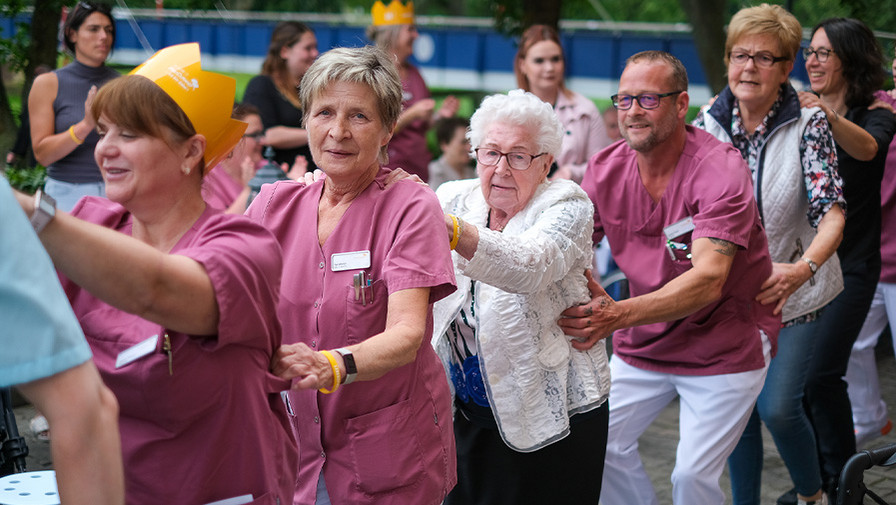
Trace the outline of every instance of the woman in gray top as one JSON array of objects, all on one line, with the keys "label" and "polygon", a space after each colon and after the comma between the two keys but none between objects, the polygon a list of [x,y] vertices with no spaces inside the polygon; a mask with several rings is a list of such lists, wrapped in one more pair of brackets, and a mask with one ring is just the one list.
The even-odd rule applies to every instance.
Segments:
[{"label": "woman in gray top", "polygon": [[58,207],[68,212],[82,195],[104,196],[104,182],[92,154],[99,137],[94,131],[95,125],[88,112],[97,88],[120,74],[104,64],[111,51],[115,40],[115,28],[109,4],[80,1],[68,14],[63,30],[65,46],[74,57],[74,61],[61,69],[38,76],[33,83],[28,102],[33,147],[36,160],[47,168],[48,177],[44,191],[56,199]]}]

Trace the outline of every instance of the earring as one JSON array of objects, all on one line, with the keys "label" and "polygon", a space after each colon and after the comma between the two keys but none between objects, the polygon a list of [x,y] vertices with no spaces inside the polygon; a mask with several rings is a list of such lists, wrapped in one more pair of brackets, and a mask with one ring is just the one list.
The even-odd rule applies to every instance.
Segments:
[{"label": "earring", "polygon": [[191,167],[186,163],[184,163],[181,168],[181,169],[184,174],[185,175],[189,175],[191,172]]}]

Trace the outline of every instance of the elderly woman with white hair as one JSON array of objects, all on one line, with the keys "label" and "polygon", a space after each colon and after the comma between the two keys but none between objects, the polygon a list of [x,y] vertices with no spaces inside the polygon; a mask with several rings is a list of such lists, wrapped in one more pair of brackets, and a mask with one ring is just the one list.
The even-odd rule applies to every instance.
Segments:
[{"label": "elderly woman with white hair", "polygon": [[589,287],[584,273],[592,263],[593,206],[584,191],[570,180],[547,181],[548,170],[561,147],[563,130],[550,105],[527,92],[517,90],[487,97],[472,117],[469,135],[480,178],[444,183],[437,191],[445,216],[458,290],[434,305],[434,345],[447,370],[454,392],[458,482],[445,504],[574,503],[592,501],[599,497],[607,433],[609,376],[606,348],[600,344],[585,352],[574,349],[556,322],[565,307],[589,301]]}]

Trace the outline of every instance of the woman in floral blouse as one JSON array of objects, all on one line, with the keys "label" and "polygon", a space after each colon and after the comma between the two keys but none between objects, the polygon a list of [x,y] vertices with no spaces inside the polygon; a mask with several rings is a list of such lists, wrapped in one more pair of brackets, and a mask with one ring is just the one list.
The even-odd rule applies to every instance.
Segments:
[{"label": "woman in floral blouse", "polygon": [[843,283],[835,251],[841,240],[845,221],[842,182],[837,172],[837,155],[825,113],[817,107],[802,109],[796,92],[788,80],[802,36],[800,22],[781,7],[764,4],[739,11],[730,22],[726,44],[728,84],[712,105],[700,113],[694,123],[739,149],[752,171],[756,197],[768,236],[774,269],[758,298],[763,304],[776,303],[776,312],[783,312],[783,327],[778,339],[778,349],[750,422],[729,461],[734,504],[759,504],[763,452],[759,419],[765,422],[790,473],[799,499],[807,503],[824,503],[814,433],[803,406],[803,394],[809,362],[813,353],[818,315],[842,289]]}]

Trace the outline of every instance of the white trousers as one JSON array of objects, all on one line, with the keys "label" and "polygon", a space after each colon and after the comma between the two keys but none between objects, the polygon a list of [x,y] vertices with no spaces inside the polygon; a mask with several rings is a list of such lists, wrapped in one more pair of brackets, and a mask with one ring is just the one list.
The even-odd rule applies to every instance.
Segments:
[{"label": "white trousers", "polygon": [[770,358],[770,344],[763,333],[763,347],[766,359],[765,368],[740,373],[706,376],[689,376],[647,371],[631,366],[615,356],[610,360],[611,372],[610,411],[608,441],[600,501],[604,505],[656,505],[658,500],[650,480],[643,466],[638,449],[638,438],[676,396],[680,396],[679,439],[674,467],[671,478],[673,486],[673,503],[683,505],[704,505],[723,504],[726,498],[718,483],[728,457],[738,442],[764,383]]},{"label": "white trousers", "polygon": [[[854,422],[858,439],[862,439],[884,427],[887,421],[887,406],[882,398],[874,350],[879,338],[889,321],[892,334],[896,325],[896,283],[878,283],[872,303],[863,326],[851,352],[846,377]],[[896,338],[894,338],[894,347],[896,347]]]}]

